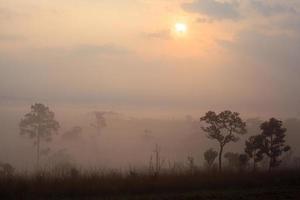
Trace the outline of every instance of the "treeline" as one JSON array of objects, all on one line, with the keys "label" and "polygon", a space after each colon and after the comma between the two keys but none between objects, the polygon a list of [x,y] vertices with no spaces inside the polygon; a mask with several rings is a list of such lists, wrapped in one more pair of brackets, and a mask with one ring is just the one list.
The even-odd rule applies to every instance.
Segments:
[{"label": "treeline", "polygon": [[[285,140],[287,129],[283,127],[283,122],[277,119],[273,118],[261,123],[260,128],[260,133],[256,135],[252,135],[246,140],[243,152],[226,152],[226,147],[232,143],[238,142],[242,136],[249,134],[247,130],[247,123],[241,118],[239,113],[226,110],[219,113],[212,111],[208,112],[197,122],[208,138],[216,142],[220,146],[217,150],[210,148],[203,153],[206,167],[210,170],[215,170],[222,171],[223,167],[223,159],[227,159],[227,169],[239,171],[256,171],[259,167],[262,171],[266,168],[261,165],[262,162],[268,162],[266,170],[271,171],[282,163],[282,157],[287,153],[291,151],[291,147],[287,145]],[[50,110],[50,108],[40,103],[36,103],[30,107],[30,112],[26,113],[20,121],[19,126],[20,134],[28,137],[32,140],[36,150],[36,167],[40,170],[40,160],[42,155],[47,155],[49,149],[40,144],[51,142],[53,135],[58,134],[60,128],[60,124],[55,117],[55,113]],[[160,174],[164,166],[168,164],[170,169],[175,167],[175,163],[173,166],[169,163],[165,163],[160,154],[161,154],[159,146],[156,146],[154,153],[149,162],[149,173],[156,176]],[[91,125],[99,132],[107,125],[104,117],[105,112],[95,112],[96,122]],[[0,166],[0,172],[3,174],[12,174],[14,171],[13,167],[6,162]],[[195,171],[199,168],[195,165],[194,158],[188,156],[188,171]],[[79,127],[75,127],[70,133],[75,134],[83,130]],[[135,174],[135,170],[130,170],[130,173]],[[75,174],[76,169],[72,169]]]},{"label": "treeline", "polygon": [[[245,169],[250,159],[253,159],[253,170],[255,170],[258,163],[262,161],[266,156],[269,161],[268,170],[270,171],[281,164],[282,160],[279,159],[283,154],[291,150],[291,147],[287,145],[285,140],[287,129],[283,127],[282,121],[272,118],[269,120],[264,122],[260,125],[261,133],[257,135],[252,136],[246,141],[244,153],[231,153],[229,152],[225,154],[225,158],[227,158],[231,166],[238,166],[241,170]],[[247,134],[246,123],[240,117],[238,112],[224,111],[218,114],[212,111],[208,111],[204,116],[199,119],[206,124],[202,126],[203,131],[206,133],[208,138],[217,141],[219,145],[219,152],[217,152],[212,149],[207,150],[204,154],[205,159],[210,168],[218,155],[218,167],[220,172],[222,169],[222,161],[224,148],[227,144],[239,141],[239,136]]]}]

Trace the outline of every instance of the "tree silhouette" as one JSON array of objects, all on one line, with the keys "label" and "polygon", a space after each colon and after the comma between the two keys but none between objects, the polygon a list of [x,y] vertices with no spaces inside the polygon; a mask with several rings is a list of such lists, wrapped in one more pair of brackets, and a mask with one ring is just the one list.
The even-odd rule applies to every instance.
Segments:
[{"label": "tree silhouette", "polygon": [[225,159],[227,159],[229,167],[233,169],[234,169],[238,168],[239,164],[239,158],[240,154],[238,153],[230,152],[226,152],[224,156]]},{"label": "tree silhouette", "polygon": [[245,143],[246,147],[245,148],[245,152],[248,156],[249,158],[253,159],[253,171],[257,170],[256,169],[256,164],[262,160],[263,158],[263,154],[261,150],[260,151],[260,147],[261,145],[263,140],[263,136],[261,135],[254,135],[256,136],[251,136]]},{"label": "tree silhouette", "polygon": [[69,130],[65,132],[62,136],[62,139],[69,141],[71,141],[78,140],[80,137],[82,133],[83,129],[79,126],[75,126],[73,127]]},{"label": "tree silhouette", "polygon": [[235,169],[237,169],[241,171],[245,170],[245,169],[247,166],[249,161],[249,157],[245,154],[234,153],[232,152],[227,152],[224,156],[227,160],[230,168]]},{"label": "tree silhouette", "polygon": [[57,132],[59,128],[59,123],[55,120],[55,116],[53,112],[49,110],[49,108],[42,104],[38,103],[35,104],[31,106],[31,111],[24,116],[19,125],[21,135],[27,135],[32,139],[34,139],[34,144],[36,147],[36,156],[37,168],[39,168],[39,164],[41,151],[40,147],[42,139],[43,140],[47,142],[50,142],[52,138],[52,134]]},{"label": "tree silhouette", "polygon": [[12,165],[8,163],[4,163],[0,162],[0,175],[10,176],[13,175],[13,174],[15,170],[12,166]]},{"label": "tree silhouette", "polygon": [[279,166],[281,162],[279,158],[283,153],[288,151],[292,148],[289,147],[291,146],[285,145],[285,140],[286,134],[285,134],[287,130],[286,128],[282,127],[282,121],[278,120],[274,118],[269,119],[271,120],[265,122],[261,124],[261,127],[260,127],[262,131],[261,136],[262,134],[262,140],[260,145],[260,149],[261,153],[266,155],[270,158],[269,163],[269,171],[270,171],[275,167]]},{"label": "tree silhouette", "polygon": [[106,120],[104,115],[105,115],[109,112],[101,111],[95,111],[94,113],[95,119],[95,123],[91,124],[96,130],[99,134],[101,134],[103,127],[104,129],[107,125]]},{"label": "tree silhouette", "polygon": [[246,133],[246,123],[239,117],[239,113],[235,112],[228,111],[224,111],[218,114],[212,111],[208,111],[205,116],[200,118],[200,122],[201,121],[205,122],[208,125],[201,128],[207,133],[207,137],[211,139],[219,141],[218,142],[220,147],[219,152],[219,171],[223,170],[222,169],[222,158],[223,150],[225,145],[231,142],[237,142],[239,139],[238,134],[242,135]]},{"label": "tree silhouette", "polygon": [[242,171],[246,169],[248,165],[249,161],[249,158],[247,154],[240,154],[239,157],[239,170]]},{"label": "tree silhouette", "polygon": [[207,163],[209,169],[210,168],[211,168],[214,162],[218,155],[218,152],[211,148],[209,149],[204,152],[204,158]]}]

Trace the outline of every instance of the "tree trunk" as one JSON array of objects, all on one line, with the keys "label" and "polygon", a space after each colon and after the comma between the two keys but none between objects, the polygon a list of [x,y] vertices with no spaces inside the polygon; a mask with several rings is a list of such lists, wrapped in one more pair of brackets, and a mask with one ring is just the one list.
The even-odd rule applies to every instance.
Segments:
[{"label": "tree trunk", "polygon": [[222,170],[222,157],[223,149],[223,145],[220,145],[219,158],[219,172],[223,171]]},{"label": "tree trunk", "polygon": [[271,172],[272,168],[272,164],[273,160],[271,157],[270,159],[268,172]]},{"label": "tree trunk", "polygon": [[253,172],[257,171],[256,170],[256,152],[257,154],[256,150],[254,150],[253,159]]},{"label": "tree trunk", "polygon": [[35,150],[37,150],[36,154],[37,152],[37,170],[39,170],[39,166],[40,156],[40,130],[38,130],[37,135],[37,141],[35,142],[37,142],[36,146],[37,144],[37,149]]},{"label": "tree trunk", "polygon": [[270,159],[269,163],[269,167],[268,171],[271,172],[272,168],[273,160],[272,156],[273,154],[272,150],[273,144],[273,135],[271,135],[270,144],[269,148],[270,150],[269,149],[270,153],[270,157],[269,155]]}]

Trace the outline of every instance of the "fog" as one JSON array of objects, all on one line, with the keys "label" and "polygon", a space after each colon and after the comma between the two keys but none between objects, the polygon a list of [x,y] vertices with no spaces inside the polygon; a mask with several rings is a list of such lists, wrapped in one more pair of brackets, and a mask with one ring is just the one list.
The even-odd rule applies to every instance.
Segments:
[{"label": "fog", "polygon": [[[50,109],[55,112],[55,117],[60,124],[59,134],[52,136],[52,141],[48,142],[43,141],[41,144],[42,151],[41,165],[46,168],[62,165],[75,166],[82,169],[91,169],[95,168],[106,169],[126,170],[131,169],[147,169],[149,165],[150,159],[157,145],[159,146],[160,151],[160,155],[164,161],[164,167],[169,167],[174,165],[181,166],[186,166],[188,163],[187,157],[192,156],[195,160],[195,164],[199,167],[203,167],[204,163],[203,152],[212,147],[218,150],[218,142],[208,139],[202,130],[199,118],[205,114],[205,112],[194,115],[185,114],[179,115],[169,115],[163,114],[154,116],[151,112],[130,112],[106,109],[100,105],[94,109],[90,107],[81,105],[76,105],[70,106],[49,104]],[[23,116],[30,111],[30,104],[20,102],[17,104],[8,104],[2,105],[0,119],[1,124],[0,137],[0,161],[10,163],[18,170],[22,171],[35,169],[36,163],[36,148],[34,145],[34,140],[20,134],[19,127],[19,123]],[[243,119],[247,122],[247,127],[248,133],[240,138],[237,143],[229,143],[225,148],[224,152],[244,152],[244,147],[245,141],[250,135],[259,134],[259,124],[268,118],[251,118],[246,115],[242,115]],[[300,126],[300,120],[295,118],[288,118],[283,120],[284,127],[288,128],[287,135],[287,144],[292,145],[292,157],[298,157],[300,152],[298,145]]]},{"label": "fog", "polygon": [[[276,0],[268,1],[241,0],[236,1],[186,0],[154,0],[92,1],[74,0],[71,7],[69,0],[47,0],[43,1],[29,0],[0,1],[0,161],[10,163],[18,169],[31,170],[35,165],[35,149],[33,140],[20,135],[18,124],[33,103],[42,103],[50,107],[61,127],[51,142],[42,145],[44,149],[49,145],[50,151],[42,159],[43,166],[48,166],[60,159],[82,168],[98,167],[105,168],[125,169],[131,166],[147,167],[155,146],[159,145],[165,163],[187,163],[187,156],[193,156],[198,166],[203,166],[203,152],[210,147],[217,149],[217,142],[208,139],[201,129],[199,118],[210,110],[218,112],[228,110],[239,112],[244,120],[257,119],[265,121],[272,117],[282,120],[287,128],[287,143],[291,145],[294,156],[298,156],[299,109],[300,95],[299,88],[300,14],[300,2]],[[248,135],[241,137],[239,142],[226,145],[225,151],[243,152],[244,142],[249,136],[258,132],[259,123],[248,123]],[[95,125],[95,112],[104,118],[103,127]],[[187,28],[184,32],[176,31],[176,26],[180,22]]]}]

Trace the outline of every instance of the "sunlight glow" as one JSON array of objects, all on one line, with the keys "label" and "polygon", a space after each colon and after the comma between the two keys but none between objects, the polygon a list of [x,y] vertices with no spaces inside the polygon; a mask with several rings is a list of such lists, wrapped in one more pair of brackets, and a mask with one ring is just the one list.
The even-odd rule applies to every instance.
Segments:
[{"label": "sunlight glow", "polygon": [[186,33],[187,31],[187,25],[184,23],[179,23],[179,22],[175,24],[175,29],[177,33]]}]

